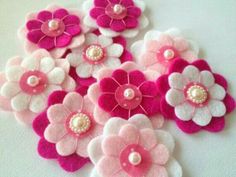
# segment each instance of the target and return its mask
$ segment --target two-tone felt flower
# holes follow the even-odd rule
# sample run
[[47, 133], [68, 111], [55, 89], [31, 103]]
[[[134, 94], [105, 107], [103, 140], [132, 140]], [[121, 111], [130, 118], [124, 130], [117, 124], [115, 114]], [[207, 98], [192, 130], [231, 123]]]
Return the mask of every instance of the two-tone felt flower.
[[31, 55], [23, 59], [19, 56], [9, 60], [7, 65], [5, 69], [5, 73], [2, 73], [0, 77], [0, 106], [5, 110], [12, 111], [17, 119], [25, 123], [31, 123], [34, 117], [46, 108], [47, 102], [47, 98], [49, 94], [56, 90], [64, 90], [69, 91], [75, 89], [75, 83], [73, 79], [68, 75], [70, 66], [67, 60], [59, 59], [53, 59], [49, 53], [45, 50], [38, 50]]
[[137, 35], [140, 29], [144, 28], [148, 25], [148, 21], [146, 17], [145, 17], [143, 13], [145, 9], [145, 3], [140, 0], [88, 0], [84, 2], [83, 7], [87, 14], [84, 19], [84, 23], [89, 26], [95, 28], [99, 27], [99, 30], [103, 35], [112, 37], [121, 35], [125, 37], [133, 37]]
[[169, 69], [169, 73], [158, 78], [157, 85], [159, 89], [162, 96], [160, 107], [162, 112], [165, 117], [174, 119], [181, 130], [188, 133], [193, 133], [203, 129], [210, 131], [215, 132], [221, 131], [224, 127], [225, 123], [225, 116], [229, 113], [234, 110], [235, 106], [235, 102], [233, 98], [227, 93], [228, 86], [227, 82], [224, 77], [218, 74], [213, 73], [207, 62], [203, 60], [197, 60], [192, 63], [188, 63], [188, 62], [182, 59], [176, 59], [172, 64]]
[[167, 132], [153, 129], [151, 122], [145, 115], [137, 114], [131, 117], [128, 121], [120, 118], [111, 118], [106, 124], [102, 135], [97, 137], [91, 141], [88, 147], [89, 156], [94, 165], [94, 169], [90, 177], [154, 177], [182, 177], [182, 170], [180, 165], [172, 156], [174, 148], [174, 141], [171, 135]]

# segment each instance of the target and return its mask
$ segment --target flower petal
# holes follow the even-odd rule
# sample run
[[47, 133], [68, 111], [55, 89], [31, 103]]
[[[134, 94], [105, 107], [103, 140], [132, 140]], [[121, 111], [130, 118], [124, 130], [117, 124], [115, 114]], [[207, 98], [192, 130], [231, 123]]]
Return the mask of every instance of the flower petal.
[[99, 106], [104, 110], [108, 112], [112, 111], [116, 106], [118, 104], [116, 100], [114, 95], [108, 94], [104, 94], [100, 96], [98, 102]]
[[66, 77], [64, 70], [58, 67], [55, 67], [53, 70], [48, 73], [48, 79], [49, 83], [54, 84], [61, 84], [65, 79], [65, 75]]
[[226, 113], [226, 108], [225, 104], [221, 101], [215, 100], [210, 100], [208, 104], [208, 107], [210, 111], [212, 116], [215, 117], [221, 117], [225, 115]]
[[64, 124], [49, 124], [46, 129], [45, 128], [44, 135], [45, 139], [51, 143], [56, 143], [62, 139], [67, 133], [66, 129], [65, 128]]
[[77, 73], [79, 77], [83, 78], [87, 78], [91, 77], [93, 68], [92, 65], [86, 62], [84, 62], [82, 63], [76, 67], [76, 73]]
[[83, 102], [83, 97], [79, 94], [75, 92], [71, 92], [67, 94], [63, 101], [64, 106], [66, 106], [70, 112], [77, 112], [82, 110]]
[[90, 33], [86, 35], [86, 44], [89, 45], [98, 43], [98, 36], [92, 33]]
[[226, 93], [225, 89], [221, 86], [217, 84], [214, 84], [213, 87], [212, 86], [209, 90], [210, 96], [212, 99], [223, 100], [225, 98], [226, 94]]
[[175, 144], [175, 142], [171, 134], [165, 131], [161, 130], [155, 130], [156, 137], [158, 142], [158, 144], [162, 144], [165, 145], [165, 146], [168, 150], [170, 154], [172, 154], [174, 150]]
[[189, 82], [199, 82], [200, 77], [199, 73], [200, 75], [198, 68], [194, 67], [196, 66], [189, 65], [191, 66], [187, 66], [186, 69], [185, 67], [182, 73], [184, 76], [188, 81]]
[[108, 58], [104, 63], [104, 65], [112, 69], [116, 69], [117, 68], [121, 65], [121, 63], [120, 59], [116, 58]]
[[37, 20], [29, 20], [26, 25], [26, 26], [29, 31], [34, 30], [41, 29], [42, 24], [43, 23]]
[[81, 29], [80, 25], [70, 25], [72, 26], [67, 26], [65, 30], [65, 32], [66, 32], [72, 36], [75, 36], [80, 34], [81, 33]]
[[39, 12], [37, 16], [38, 19], [44, 22], [45, 22], [53, 18], [53, 16], [51, 12], [45, 10], [40, 12]]
[[137, 144], [139, 140], [139, 130], [134, 126], [130, 124], [124, 126], [120, 129], [119, 134], [119, 136], [122, 137], [126, 144]]
[[65, 9], [60, 9], [56, 10], [53, 14], [53, 18], [56, 18], [61, 19], [69, 14], [67, 10]]
[[112, 77], [118, 82], [119, 82], [120, 85], [127, 84], [128, 82], [128, 73], [126, 71], [119, 69], [115, 70], [112, 74]]
[[79, 138], [77, 144], [76, 153], [80, 156], [84, 157], [88, 157], [88, 152], [87, 150], [89, 142], [94, 138], [91, 136], [87, 136]]
[[113, 42], [112, 38], [107, 37], [103, 35], [99, 35], [98, 37], [98, 41], [101, 46], [104, 47], [110, 46]]
[[121, 32], [125, 30], [126, 29], [126, 25], [125, 22], [124, 22], [121, 20], [115, 20], [113, 19], [109, 25], [110, 25], [110, 28], [116, 32]]
[[152, 162], [158, 165], [165, 165], [166, 163], [169, 159], [169, 150], [165, 147], [166, 146], [162, 144], [158, 144], [155, 148], [150, 151], [152, 159]]
[[39, 69], [39, 62], [41, 61], [34, 58], [29, 57], [29, 58], [24, 59], [21, 64], [21, 66], [27, 69], [28, 70], [35, 70]]
[[184, 78], [182, 74], [178, 73], [172, 73], [168, 78], [168, 82], [171, 88], [173, 88], [183, 90], [186, 84], [185, 78]]
[[27, 109], [29, 105], [31, 97], [30, 95], [24, 93], [20, 93], [17, 95], [13, 98], [12, 97], [11, 103], [12, 109], [14, 109], [16, 111], [22, 111]]
[[137, 19], [138, 18], [131, 17], [127, 17], [129, 18], [125, 18], [124, 21], [126, 25], [126, 28], [130, 29], [135, 28], [139, 25], [139, 23]]
[[35, 95], [33, 96], [32, 96], [29, 107], [30, 110], [35, 113], [39, 113], [43, 111], [46, 107], [46, 101], [44, 97], [44, 95]]
[[92, 18], [96, 19], [100, 16], [104, 15], [105, 13], [105, 9], [104, 8], [94, 7], [96, 8], [91, 9], [89, 13], [89, 14]]
[[175, 113], [177, 117], [181, 120], [186, 121], [191, 120], [191, 118], [192, 118], [194, 114], [195, 108], [187, 102], [184, 103], [175, 107]]
[[168, 174], [165, 168], [165, 167], [157, 165], [152, 165], [150, 169], [146, 175], [144, 176], [147, 177], [155, 177], [153, 176], [158, 177], [168, 177]]
[[88, 153], [91, 160], [94, 164], [97, 163], [98, 163], [98, 161], [103, 157], [102, 144], [101, 146], [103, 138], [102, 136], [99, 136], [91, 140], [88, 146]]
[[52, 58], [46, 57], [42, 59], [41, 58], [40, 65], [40, 71], [45, 72], [43, 73], [47, 73], [51, 71], [55, 66], [55, 62]]
[[209, 124], [212, 118], [212, 116], [210, 112], [207, 107], [204, 107], [200, 108], [196, 108], [195, 113], [192, 119], [197, 125], [201, 126], [205, 126]]
[[129, 8], [128, 9], [127, 14], [130, 16], [135, 17], [136, 17], [136, 18], [140, 16], [142, 12], [140, 8], [134, 6]]
[[1, 88], [1, 96], [8, 97], [6, 98], [11, 98], [17, 95], [21, 90], [18, 84], [13, 82], [6, 82]]
[[178, 37], [174, 39], [174, 46], [177, 50], [181, 52], [187, 50], [189, 48], [189, 44], [188, 41], [181, 37]]
[[124, 50], [123, 46], [119, 44], [113, 44], [109, 46], [106, 48], [107, 55], [110, 57], [115, 57], [119, 58], [122, 54]]
[[200, 76], [200, 81], [205, 87], [209, 88], [213, 86], [215, 82], [215, 81], [213, 74], [209, 71], [207, 71], [203, 70], [205, 71], [201, 71]]
[[141, 130], [140, 131], [140, 136], [139, 145], [140, 145], [145, 148], [145, 149], [150, 150], [156, 146], [157, 142], [157, 140], [155, 132], [151, 129], [143, 129]]
[[106, 7], [108, 5], [108, 1], [106, 0], [94, 0], [94, 5], [100, 7]]
[[99, 16], [97, 19], [97, 24], [102, 27], [106, 28], [110, 27], [111, 22], [112, 20], [109, 16], [105, 15], [101, 15], [103, 16]]
[[55, 48], [55, 43], [54, 38], [50, 37], [45, 37], [41, 38], [38, 42], [38, 45], [39, 47], [47, 50], [51, 50], [51, 49]]
[[71, 66], [76, 67], [83, 62], [82, 50], [81, 52], [80, 50], [81, 54], [73, 54], [75, 53], [68, 54], [66, 58], [69, 62]]
[[65, 121], [66, 119], [71, 113], [63, 104], [56, 104], [51, 106], [50, 106], [47, 111], [47, 116], [50, 122], [53, 123], [61, 123]]
[[100, 83], [100, 88], [102, 92], [116, 93], [115, 92], [116, 90], [119, 86], [117, 82], [112, 78], [105, 78], [101, 80]]
[[56, 142], [56, 148], [58, 153], [63, 156], [67, 156], [72, 154], [76, 151], [77, 143], [77, 139], [68, 134], [69, 135], [64, 136], [57, 144]]
[[107, 137], [103, 140], [102, 145], [102, 147], [104, 154], [108, 156], [112, 156], [119, 157], [119, 156], [122, 151], [126, 146], [125, 142], [124, 142], [123, 138], [119, 137], [121, 136], [114, 135], [112, 135]]
[[110, 114], [101, 109], [99, 106], [95, 106], [94, 113], [94, 118], [96, 121], [98, 123], [102, 125], [105, 125], [106, 123], [110, 118]]
[[72, 36], [65, 33], [57, 37], [56, 38], [56, 45], [55, 43], [56, 47], [64, 47], [68, 45], [69, 45], [70, 41], [71, 43], [72, 37]]
[[167, 103], [174, 107], [182, 103], [183, 103], [183, 102], [185, 99], [184, 93], [181, 91], [179, 91], [175, 89], [170, 89], [166, 94], [165, 98], [166, 98]]
[[70, 15], [66, 16], [63, 20], [63, 22], [67, 25], [65, 26], [72, 25], [76, 25], [80, 24], [80, 20], [78, 16], [73, 15]]
[[166, 166], [168, 173], [171, 177], [182, 177], [183, 175], [182, 168], [178, 162], [173, 158], [170, 158], [170, 159], [167, 164]]

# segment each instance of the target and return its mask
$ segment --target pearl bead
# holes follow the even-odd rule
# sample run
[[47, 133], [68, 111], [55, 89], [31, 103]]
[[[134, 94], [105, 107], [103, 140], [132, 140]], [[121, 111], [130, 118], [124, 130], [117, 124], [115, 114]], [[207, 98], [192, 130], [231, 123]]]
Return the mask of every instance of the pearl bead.
[[116, 4], [113, 8], [114, 13], [119, 14], [121, 14], [123, 10], [123, 6], [119, 4]]
[[175, 52], [171, 49], [167, 49], [166, 51], [165, 49], [164, 56], [167, 60], [173, 59], [175, 55]]
[[27, 83], [29, 86], [34, 87], [38, 85], [39, 83], [39, 78], [36, 76], [33, 75], [29, 77], [28, 76]]
[[102, 59], [104, 55], [103, 50], [100, 46], [94, 45], [92, 45], [86, 49], [86, 56], [89, 60], [94, 61], [98, 61]]
[[91, 122], [89, 117], [85, 114], [81, 113], [79, 113], [75, 114], [70, 120], [70, 123], [69, 124], [70, 128], [74, 133], [79, 134], [84, 133], [88, 131], [91, 125]]
[[50, 31], [54, 31], [58, 29], [59, 27], [59, 21], [57, 20], [53, 20], [55, 19], [51, 20], [48, 22], [48, 26]]
[[189, 89], [188, 87], [187, 93], [188, 99], [194, 103], [198, 104], [202, 104], [203, 103], [207, 100], [208, 96], [208, 94], [207, 90], [203, 87], [199, 85], [195, 85], [191, 86]]
[[131, 100], [135, 97], [135, 93], [133, 89], [129, 88], [128, 88], [124, 91], [124, 95], [125, 99]]
[[141, 163], [142, 159], [141, 155], [137, 152], [132, 152], [131, 154], [130, 152], [128, 159], [131, 164], [135, 166], [139, 165]]

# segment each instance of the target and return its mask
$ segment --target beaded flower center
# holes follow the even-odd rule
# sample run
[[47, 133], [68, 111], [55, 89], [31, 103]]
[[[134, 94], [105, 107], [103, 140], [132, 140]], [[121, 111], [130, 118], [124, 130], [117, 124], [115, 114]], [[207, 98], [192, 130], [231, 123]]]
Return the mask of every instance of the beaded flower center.
[[195, 104], [202, 104], [206, 102], [208, 98], [208, 92], [203, 86], [196, 84], [194, 85], [193, 85], [189, 87], [188, 88], [186, 92], [186, 93], [188, 100]]
[[94, 44], [92, 45], [91, 45], [85, 48], [83, 53], [84, 53], [83, 55], [86, 60], [94, 64], [96, 64], [100, 62], [100, 61], [104, 59], [105, 55], [105, 51], [104, 50], [100, 45]]
[[45, 21], [41, 27], [42, 32], [48, 36], [52, 37], [56, 37], [59, 36], [64, 33], [65, 29], [65, 24], [59, 19], [51, 19], [53, 20], [48, 20], [46, 23]]
[[124, 6], [120, 4], [110, 4], [106, 7], [105, 12], [106, 14], [113, 19], [122, 19], [126, 17], [127, 15], [127, 8]]
[[85, 133], [90, 129], [91, 125], [91, 121], [89, 116], [83, 113], [77, 113], [73, 115], [70, 118], [69, 123], [69, 127], [71, 131], [77, 135], [79, 135]]

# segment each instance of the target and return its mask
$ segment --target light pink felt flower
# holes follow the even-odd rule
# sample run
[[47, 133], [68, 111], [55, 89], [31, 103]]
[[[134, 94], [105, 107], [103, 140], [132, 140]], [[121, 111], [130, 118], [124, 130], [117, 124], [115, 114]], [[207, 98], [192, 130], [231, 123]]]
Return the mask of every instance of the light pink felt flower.
[[15, 117], [20, 121], [26, 123], [31, 123], [35, 116], [46, 108], [47, 98], [49, 94], [56, 90], [68, 90], [66, 91], [74, 90], [75, 86], [74, 80], [68, 75], [70, 66], [67, 60], [59, 59], [53, 59], [47, 51], [42, 49], [35, 52], [23, 60], [19, 57], [16, 57], [9, 60], [4, 73], [0, 74], [0, 107], [5, 110], [14, 112]]
[[48, 108], [47, 112], [47, 116], [50, 123], [45, 130], [44, 135], [45, 139], [51, 143], [55, 143], [56, 147], [57, 153], [62, 156], [67, 156], [75, 153], [83, 157], [88, 157], [87, 150], [88, 143], [94, 138], [102, 133], [103, 127], [95, 122], [93, 116], [94, 107], [87, 97], [83, 97], [79, 94], [75, 92], [71, 92], [66, 95], [62, 103], [53, 105]]
[[137, 114], [128, 120], [129, 121], [119, 118], [111, 118], [106, 124], [102, 135], [97, 137], [90, 142], [88, 149], [89, 156], [94, 165], [95, 165], [94, 170], [90, 177], [154, 177], [168, 177], [171, 173], [171, 177], [182, 177], [182, 170], [179, 164], [172, 156], [174, 148], [174, 140], [170, 134], [161, 130], [154, 130], [150, 121], [145, 115]]
[[170, 65], [176, 58], [180, 57], [190, 62], [197, 59], [199, 50], [197, 45], [192, 41], [185, 39], [179, 29], [173, 28], [165, 32], [161, 32], [153, 30], [146, 33], [143, 41], [139, 41], [133, 44], [131, 48], [132, 51], [138, 64], [142, 65], [147, 69], [153, 70], [159, 73], [166, 73]]
[[162, 125], [161, 121], [156, 121], [155, 118], [159, 120], [163, 120], [162, 116], [157, 116], [159, 112], [159, 94], [154, 82], [150, 81], [150, 73], [144, 72], [133, 62], [126, 62], [119, 67], [115, 70], [108, 68], [103, 69], [98, 73], [98, 77], [97, 82], [90, 86], [88, 90], [88, 95], [91, 101], [95, 104], [94, 117], [97, 122], [104, 125], [110, 117], [122, 117], [125, 119], [129, 119], [133, 115], [139, 113], [145, 114], [149, 116], [154, 116], [153, 121], [154, 119], [157, 124], [161, 123], [158, 127]]
[[38, 49], [45, 49], [49, 51], [54, 58], [60, 58], [66, 53], [67, 49], [70, 49], [78, 47], [84, 42], [84, 33], [89, 29], [84, 26], [82, 21], [83, 15], [79, 12], [70, 9], [66, 9], [55, 5], [50, 5], [46, 9], [36, 13], [29, 14], [26, 18], [26, 23], [24, 27], [19, 30], [19, 36], [24, 40], [26, 52], [31, 53]]
[[137, 35], [140, 29], [144, 28], [148, 25], [148, 21], [146, 17], [145, 17], [143, 13], [145, 9], [145, 3], [141, 0], [119, 0], [121, 1], [113, 0], [86, 0], [83, 5], [84, 9], [87, 13], [84, 19], [84, 23], [89, 26], [95, 28], [99, 28], [99, 30], [103, 35], [112, 37], [121, 35], [125, 37], [133, 37]]

